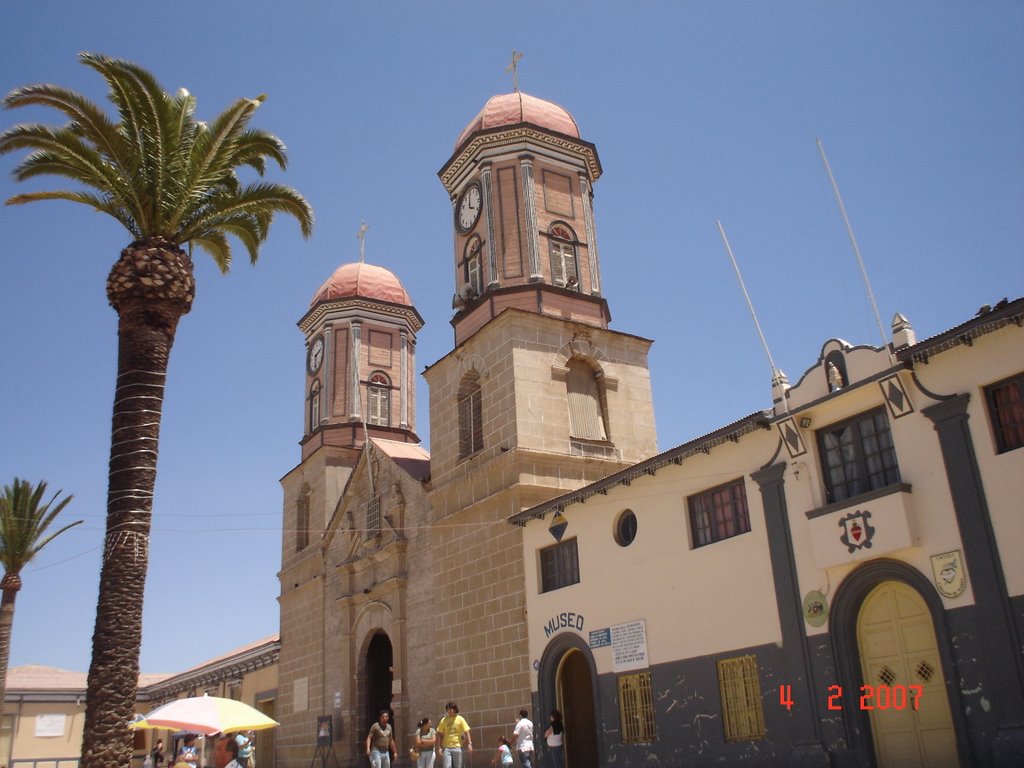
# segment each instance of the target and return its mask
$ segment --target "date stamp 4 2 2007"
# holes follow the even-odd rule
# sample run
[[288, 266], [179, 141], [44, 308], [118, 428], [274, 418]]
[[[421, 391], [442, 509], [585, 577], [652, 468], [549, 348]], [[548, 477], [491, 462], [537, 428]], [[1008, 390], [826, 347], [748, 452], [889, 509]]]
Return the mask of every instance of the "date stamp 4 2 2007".
[[[896, 686], [881, 685], [877, 686], [861, 685], [858, 705], [860, 710], [903, 710], [910, 706], [914, 711], [918, 710], [923, 689], [922, 685]], [[838, 685], [832, 685], [827, 688], [829, 692], [827, 710], [842, 711], [843, 689]], [[793, 705], [792, 686], [787, 684], [779, 687], [780, 705], [791, 711]]]

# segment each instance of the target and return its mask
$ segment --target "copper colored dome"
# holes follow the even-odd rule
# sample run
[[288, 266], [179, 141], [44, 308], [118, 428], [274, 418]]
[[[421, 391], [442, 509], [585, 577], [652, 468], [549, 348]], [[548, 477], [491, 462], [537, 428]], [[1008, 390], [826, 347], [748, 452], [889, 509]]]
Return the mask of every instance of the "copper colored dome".
[[340, 266], [333, 274], [315, 293], [311, 302], [311, 307], [320, 302], [344, 298], [364, 298], [408, 306], [412, 306], [412, 301], [399, 280], [392, 272], [385, 268], [364, 263], [351, 263]]
[[475, 132], [482, 130], [521, 123], [528, 123], [578, 139], [580, 135], [575, 120], [567, 110], [557, 104], [519, 92], [495, 96], [488, 100], [483, 108], [461, 133], [455, 145], [456, 150]]

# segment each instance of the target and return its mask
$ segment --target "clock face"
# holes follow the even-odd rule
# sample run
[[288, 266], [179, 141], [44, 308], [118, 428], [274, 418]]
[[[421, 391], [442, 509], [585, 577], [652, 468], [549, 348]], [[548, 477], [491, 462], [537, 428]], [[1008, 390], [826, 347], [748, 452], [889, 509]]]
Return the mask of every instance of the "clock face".
[[466, 188], [459, 201], [456, 213], [456, 222], [458, 229], [462, 232], [468, 232], [472, 230], [479, 218], [482, 207], [482, 197], [480, 185], [474, 183]]
[[324, 345], [323, 338], [318, 336], [311, 345], [308, 357], [308, 369], [310, 373], [316, 373], [322, 364], [324, 352]]

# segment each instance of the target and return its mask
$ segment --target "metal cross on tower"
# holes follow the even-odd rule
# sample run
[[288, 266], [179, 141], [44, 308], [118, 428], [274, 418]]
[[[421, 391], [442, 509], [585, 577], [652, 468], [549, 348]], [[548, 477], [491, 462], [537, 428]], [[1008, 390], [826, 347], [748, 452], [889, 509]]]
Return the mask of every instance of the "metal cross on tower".
[[523, 53], [513, 49], [511, 62], [505, 69], [506, 72], [511, 72], [513, 77], [513, 82], [514, 92], [519, 92], [518, 81], [518, 63], [523, 56]]
[[363, 220], [357, 233], [357, 237], [360, 241], [360, 263], [365, 263], [365, 237], [369, 227], [367, 223]]

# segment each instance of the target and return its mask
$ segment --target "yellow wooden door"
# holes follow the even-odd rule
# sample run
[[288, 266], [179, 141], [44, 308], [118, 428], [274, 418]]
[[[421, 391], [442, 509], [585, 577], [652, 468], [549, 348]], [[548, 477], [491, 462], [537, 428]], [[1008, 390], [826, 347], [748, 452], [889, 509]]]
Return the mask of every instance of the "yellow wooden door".
[[878, 585], [865, 599], [858, 616], [857, 633], [863, 680], [866, 687], [861, 690], [859, 706], [869, 711], [872, 734], [879, 768], [954, 768], [959, 765], [955, 737], [932, 618], [923, 599], [915, 590], [900, 582], [890, 581]]

